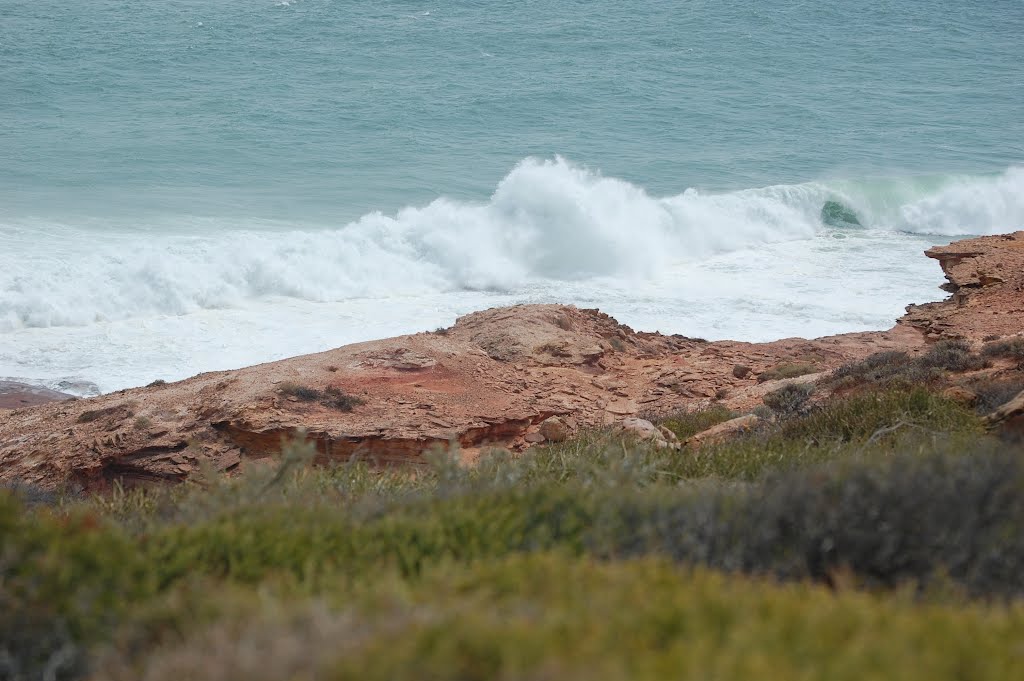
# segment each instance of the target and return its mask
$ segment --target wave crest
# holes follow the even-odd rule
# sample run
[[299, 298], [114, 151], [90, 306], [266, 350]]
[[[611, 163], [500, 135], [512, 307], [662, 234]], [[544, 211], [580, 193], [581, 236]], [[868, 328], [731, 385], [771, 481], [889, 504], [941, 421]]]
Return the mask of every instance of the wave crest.
[[826, 230], [819, 217], [824, 201], [839, 200], [854, 209], [865, 229], [944, 235], [987, 234], [1019, 228], [1024, 222], [1024, 168], [1011, 168], [998, 176], [804, 183], [718, 193], [690, 189], [674, 197], [653, 198], [640, 187], [558, 159], [524, 159], [503, 179], [488, 202], [470, 203], [441, 198], [425, 206], [405, 208], [392, 217], [375, 212], [339, 229], [284, 229], [274, 232], [227, 228], [202, 236], [142, 233], [103, 234], [73, 227], [49, 225], [45, 231], [27, 225], [0, 227], [0, 241], [8, 246], [0, 260], [0, 330], [42, 326], [87, 324], [102, 320], [183, 314], [202, 309], [238, 306], [251, 299], [281, 296], [317, 301], [396, 296], [465, 289], [511, 291], [532, 281], [654, 277], [667, 267], [761, 244], [814, 237]]

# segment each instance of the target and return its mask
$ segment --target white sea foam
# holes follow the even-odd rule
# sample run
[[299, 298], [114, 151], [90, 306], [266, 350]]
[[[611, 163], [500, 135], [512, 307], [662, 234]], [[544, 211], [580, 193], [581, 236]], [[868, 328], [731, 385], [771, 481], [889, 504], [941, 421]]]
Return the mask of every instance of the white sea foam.
[[824, 237], [833, 233], [819, 222], [822, 202], [835, 198], [855, 209], [866, 229], [929, 235], [987, 234], [1024, 227], [1024, 168], [1010, 168], [999, 176], [805, 183], [721, 193], [690, 190], [665, 198], [652, 197], [640, 187], [560, 160], [526, 159], [503, 179], [488, 202], [470, 203], [441, 198], [425, 206], [407, 208], [392, 216], [374, 212], [338, 229], [294, 225], [276, 230], [224, 227], [198, 235], [148, 230], [107, 232], [66, 225], [11, 224], [0, 227], [0, 332], [29, 327], [63, 326], [237, 307], [252, 301], [278, 297], [318, 303], [472, 291], [514, 294], [540, 282], [643, 281], [658, 283], [672, 267], [767, 244]]

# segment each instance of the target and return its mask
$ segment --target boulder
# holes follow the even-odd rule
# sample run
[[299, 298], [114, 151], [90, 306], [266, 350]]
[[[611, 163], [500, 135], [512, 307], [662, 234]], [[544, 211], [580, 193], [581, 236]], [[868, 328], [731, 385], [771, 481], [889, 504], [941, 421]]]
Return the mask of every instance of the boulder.
[[686, 446], [695, 448], [708, 444], [721, 442], [735, 436], [749, 431], [758, 425], [762, 420], [756, 414], [750, 414], [726, 421], [694, 435], [685, 441]]
[[657, 426], [645, 419], [632, 417], [624, 419], [617, 424], [616, 428], [619, 432], [634, 437], [639, 440], [653, 442], [656, 446], [663, 447], [675, 446], [679, 443], [676, 435], [663, 426]]
[[942, 394], [946, 397], [966, 406], [971, 406], [975, 405], [978, 399], [978, 395], [972, 391], [961, 386], [952, 386], [945, 389]]
[[562, 419], [556, 416], [552, 416], [541, 423], [538, 431], [547, 441], [554, 442], [562, 442], [568, 439], [571, 433], [568, 424]]
[[738, 364], [733, 367], [732, 374], [735, 378], [742, 379], [747, 378], [750, 374], [752, 370], [750, 367], [743, 365]]
[[989, 425], [997, 425], [1018, 417], [1024, 417], [1024, 392], [1021, 392], [1015, 397], [997, 409], [985, 419]]

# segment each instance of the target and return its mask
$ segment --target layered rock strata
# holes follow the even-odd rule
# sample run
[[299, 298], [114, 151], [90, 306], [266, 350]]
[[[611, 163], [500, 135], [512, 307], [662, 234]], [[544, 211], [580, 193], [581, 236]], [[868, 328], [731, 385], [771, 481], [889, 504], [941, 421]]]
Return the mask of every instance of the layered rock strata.
[[920, 329], [929, 339], [960, 338], [978, 341], [990, 336], [1007, 336], [1021, 333], [1024, 316], [1024, 230], [1013, 233], [965, 240], [927, 250], [924, 255], [938, 260], [948, 282], [942, 287], [953, 295], [941, 302], [909, 306], [900, 323]]

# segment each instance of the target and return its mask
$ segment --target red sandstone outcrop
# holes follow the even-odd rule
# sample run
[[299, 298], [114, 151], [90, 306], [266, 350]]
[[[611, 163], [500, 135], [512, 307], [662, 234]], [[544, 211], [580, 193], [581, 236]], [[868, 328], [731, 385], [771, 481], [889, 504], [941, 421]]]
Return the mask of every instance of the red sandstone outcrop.
[[[966, 297], [914, 308], [890, 331], [841, 335], [813, 340], [789, 339], [760, 344], [726, 341], [711, 343], [687, 337], [635, 332], [599, 311], [558, 305], [531, 305], [494, 309], [467, 315], [448, 330], [356, 344], [325, 352], [237, 370], [203, 374], [177, 383], [127, 390], [86, 400], [66, 401], [0, 412], [0, 481], [19, 481], [51, 488], [67, 484], [98, 490], [117, 478], [130, 482], [182, 481], [207, 461], [219, 470], [230, 471], [245, 461], [275, 456], [284, 441], [302, 431], [316, 443], [322, 460], [346, 460], [355, 455], [380, 462], [416, 460], [431, 447], [456, 442], [469, 457], [488, 444], [519, 450], [545, 438], [539, 426], [555, 415], [568, 430], [618, 423], [627, 417], [691, 409], [718, 400], [735, 409], [751, 409], [781, 381], [758, 382], [758, 376], [783, 364], [811, 364], [822, 372], [882, 350], [922, 348], [927, 336], [1022, 333], [1021, 261], [1024, 233], [973, 240], [934, 250], [961, 293], [971, 280], [980, 282]], [[347, 413], [320, 399], [301, 399], [329, 390], [360, 398], [363, 402]], [[968, 260], [974, 261], [974, 272], [1002, 272], [1001, 281], [962, 273]], [[739, 364], [751, 371], [734, 371]]]
[[75, 398], [71, 395], [36, 386], [16, 382], [0, 380], [0, 409], [14, 409], [42, 404], [55, 401]]
[[948, 281], [942, 288], [953, 293], [950, 298], [941, 302], [908, 307], [901, 323], [918, 328], [930, 338], [957, 337], [975, 341], [991, 336], [1005, 336], [1021, 333], [1024, 319], [1024, 230], [1009, 234], [964, 240], [947, 246], [931, 248], [925, 252], [927, 256], [938, 260]]

